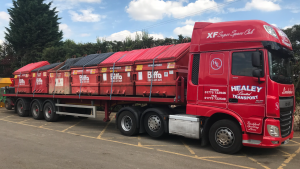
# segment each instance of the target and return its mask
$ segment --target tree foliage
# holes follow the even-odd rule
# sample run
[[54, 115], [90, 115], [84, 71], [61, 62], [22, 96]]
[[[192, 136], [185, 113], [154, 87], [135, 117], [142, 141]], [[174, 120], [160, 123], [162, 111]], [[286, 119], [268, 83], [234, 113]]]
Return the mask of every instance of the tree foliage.
[[63, 35], [62, 31], [59, 31], [59, 24], [58, 20], [60, 19], [57, 14], [56, 8], [51, 9], [52, 2], [48, 3], [49, 4], [44, 3], [44, 0], [13, 0], [13, 7], [7, 10], [10, 16], [9, 28], [6, 28], [5, 37], [6, 40], [12, 47], [14, 49], [17, 62], [17, 67], [19, 67], [29, 63], [34, 62], [41, 60], [42, 53], [45, 48], [61, 46], [62, 35]]

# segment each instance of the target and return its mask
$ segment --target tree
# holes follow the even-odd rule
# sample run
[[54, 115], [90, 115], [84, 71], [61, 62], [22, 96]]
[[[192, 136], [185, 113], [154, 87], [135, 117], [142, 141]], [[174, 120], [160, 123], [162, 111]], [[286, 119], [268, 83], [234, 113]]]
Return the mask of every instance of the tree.
[[44, 3], [44, 0], [13, 0], [13, 7], [7, 10], [10, 16], [9, 28], [6, 28], [5, 37], [6, 41], [11, 45], [16, 53], [17, 66], [18, 68], [26, 64], [33, 62], [40, 61], [42, 54], [43, 50], [50, 47], [54, 47], [59, 46], [63, 43], [61, 42], [63, 34], [62, 31], [59, 31], [59, 19], [57, 13], [56, 8], [51, 8], [52, 1], [48, 4]]
[[292, 44], [293, 52], [294, 50], [295, 61], [293, 65], [293, 74], [295, 75], [296, 79], [293, 79], [294, 81], [295, 88], [296, 100], [299, 104], [300, 100], [300, 91], [299, 87], [300, 83], [300, 25], [295, 25], [291, 28], [290, 28], [283, 30], [290, 40]]

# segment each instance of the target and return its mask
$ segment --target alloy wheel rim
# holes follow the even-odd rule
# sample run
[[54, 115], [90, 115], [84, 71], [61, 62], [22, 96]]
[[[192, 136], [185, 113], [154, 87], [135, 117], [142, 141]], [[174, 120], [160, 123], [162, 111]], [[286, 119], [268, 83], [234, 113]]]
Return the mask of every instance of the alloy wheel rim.
[[215, 137], [216, 143], [220, 146], [224, 148], [228, 148], [232, 146], [235, 140], [235, 138], [234, 134], [229, 128], [225, 127], [220, 127], [215, 133]]
[[151, 115], [148, 119], [148, 126], [151, 131], [156, 132], [161, 128], [161, 122], [160, 118], [156, 115]]

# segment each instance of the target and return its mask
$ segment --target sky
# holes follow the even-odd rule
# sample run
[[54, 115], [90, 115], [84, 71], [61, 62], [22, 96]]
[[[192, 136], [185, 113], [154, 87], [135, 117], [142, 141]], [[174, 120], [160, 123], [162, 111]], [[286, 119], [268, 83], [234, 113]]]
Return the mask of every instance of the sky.
[[[156, 39], [161, 39], [166, 37], [171, 38], [178, 38], [179, 33], [185, 36], [191, 36], [194, 23], [203, 21], [208, 22], [219, 22], [241, 20], [263, 20], [280, 28], [285, 29], [296, 24], [300, 24], [300, 0], [53, 0], [52, 7], [56, 7], [60, 18], [60, 29], [64, 34], [63, 39], [71, 39], [79, 43], [96, 42], [97, 38], [109, 40], [123, 40], [129, 36], [134, 40], [135, 34], [145, 30]], [[5, 27], [9, 26], [9, 16], [7, 9], [12, 7], [12, 0], [0, 0], [0, 43], [3, 43], [5, 34], [4, 35]], [[45, 0], [45, 2], [50, 2], [50, 0]]]

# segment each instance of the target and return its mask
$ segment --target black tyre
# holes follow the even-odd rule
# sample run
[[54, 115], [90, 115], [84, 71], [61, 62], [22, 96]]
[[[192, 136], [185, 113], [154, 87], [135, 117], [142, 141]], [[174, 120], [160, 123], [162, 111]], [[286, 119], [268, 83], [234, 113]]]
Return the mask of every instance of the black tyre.
[[27, 100], [21, 98], [21, 99], [18, 100], [16, 104], [15, 109], [16, 112], [19, 116], [24, 117], [29, 116], [29, 108], [26, 107], [31, 105], [30, 104]]
[[34, 100], [32, 104], [31, 105], [31, 113], [33, 118], [37, 120], [43, 119], [44, 117], [42, 106], [42, 102], [38, 100]]
[[214, 123], [211, 127], [209, 131], [209, 140], [211, 144], [212, 147], [218, 152], [229, 154], [233, 154], [239, 151], [242, 147], [242, 132], [240, 126], [234, 121], [226, 119], [222, 120], [220, 120]]
[[132, 136], [137, 134], [139, 130], [137, 127], [138, 122], [137, 121], [136, 116], [135, 118], [134, 114], [129, 111], [124, 111], [119, 115], [117, 123], [119, 131], [121, 132], [121, 134], [128, 136]]
[[146, 131], [151, 137], [155, 138], [159, 138], [165, 135], [164, 127], [164, 123], [162, 117], [158, 114], [154, 112], [148, 112], [145, 116], [143, 121], [144, 123], [144, 127]]
[[11, 104], [12, 102], [10, 98], [7, 98], [5, 101], [5, 108], [8, 110], [12, 110], [12, 105]]
[[79, 119], [88, 119], [88, 117], [84, 117], [78, 116]]
[[49, 122], [54, 122], [58, 120], [59, 115], [56, 114], [56, 110], [54, 104], [49, 101], [50, 102], [45, 103], [44, 107], [43, 108], [43, 112], [45, 120]]

